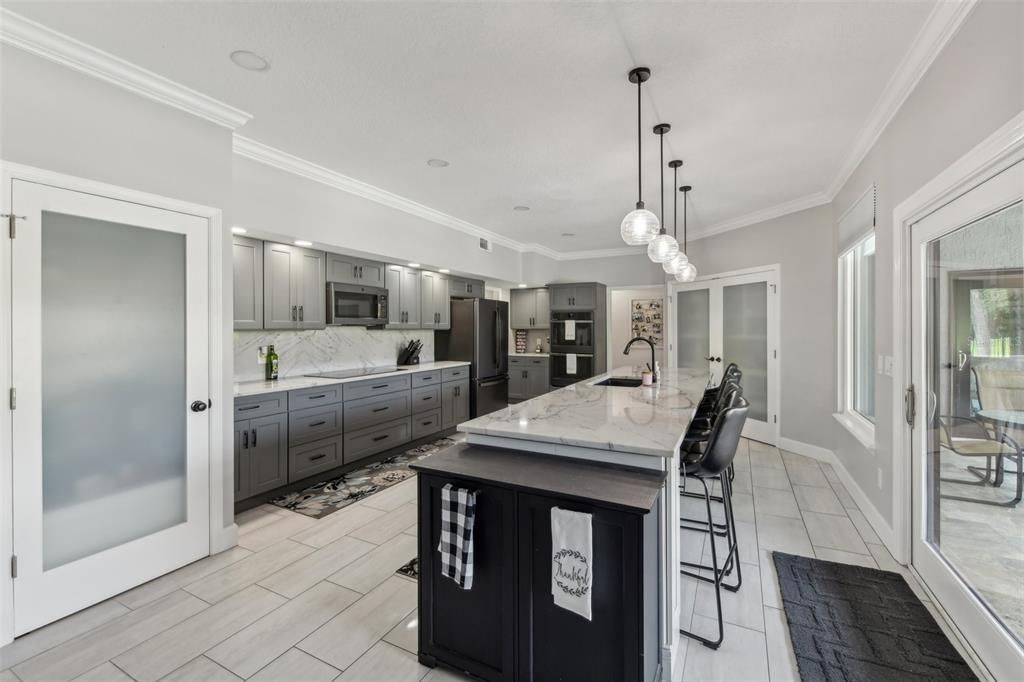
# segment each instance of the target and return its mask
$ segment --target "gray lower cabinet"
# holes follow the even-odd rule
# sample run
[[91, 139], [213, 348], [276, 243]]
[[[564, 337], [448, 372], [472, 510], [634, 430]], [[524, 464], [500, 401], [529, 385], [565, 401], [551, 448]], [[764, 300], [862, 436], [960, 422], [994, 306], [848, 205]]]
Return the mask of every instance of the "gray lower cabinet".
[[454, 427], [460, 423], [470, 419], [470, 387], [468, 378], [442, 383], [442, 428], [446, 429]]
[[547, 357], [534, 357], [512, 356], [509, 360], [509, 400], [526, 400], [543, 394], [549, 391], [549, 361]]
[[232, 241], [233, 284], [233, 317], [235, 330], [258, 330], [263, 328], [264, 283], [263, 278], [264, 266], [262, 241], [233, 234]]
[[344, 462], [347, 464], [407, 442], [411, 439], [411, 418], [407, 416], [402, 418], [387, 422], [349, 433], [344, 435]]
[[235, 489], [236, 499], [243, 499], [285, 485], [288, 481], [288, 413], [282, 413], [235, 422]]

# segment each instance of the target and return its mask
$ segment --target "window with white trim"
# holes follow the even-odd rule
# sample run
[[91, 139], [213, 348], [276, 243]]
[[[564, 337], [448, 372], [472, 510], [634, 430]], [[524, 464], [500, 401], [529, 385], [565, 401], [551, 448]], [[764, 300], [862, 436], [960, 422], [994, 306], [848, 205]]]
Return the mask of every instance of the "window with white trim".
[[839, 414], [855, 426], [872, 434], [875, 417], [874, 393], [875, 379], [874, 320], [875, 280], [875, 235], [872, 233], [861, 239], [839, 256]]

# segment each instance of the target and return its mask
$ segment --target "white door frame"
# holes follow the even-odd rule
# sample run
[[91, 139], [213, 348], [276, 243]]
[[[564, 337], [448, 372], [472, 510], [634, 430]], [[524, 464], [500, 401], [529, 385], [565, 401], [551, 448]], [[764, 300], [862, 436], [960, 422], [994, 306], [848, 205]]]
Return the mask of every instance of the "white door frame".
[[[224, 271], [225, 241], [230, 238], [223, 229], [221, 209], [205, 206], [24, 165], [0, 160], [3, 194], [2, 213], [10, 213], [13, 180], [17, 179], [188, 214], [208, 221], [209, 296], [209, 390], [213, 413], [209, 425], [209, 533], [211, 554], [237, 544], [237, 529], [231, 515], [225, 513], [226, 494], [232, 489], [233, 462], [227, 455], [233, 452], [225, 438], [231, 435], [231, 410], [226, 408], [231, 398], [229, 367], [225, 367], [225, 344], [224, 299]], [[14, 580], [6, 565], [13, 552], [13, 504], [12, 413], [8, 409], [6, 418], [0, 420], [0, 515], [9, 521], [0, 525], [0, 557], [5, 567], [0, 574], [0, 646], [13, 640], [14, 624], [13, 596]], [[6, 394], [11, 384], [12, 295], [10, 276], [0, 278], [0, 387]], [[10, 262], [12, 245], [5, 218], [0, 246], [0, 262], [4, 271]]]
[[783, 355], [781, 344], [781, 314], [782, 304], [781, 267], [778, 263], [700, 276], [691, 283], [679, 283], [671, 280], [666, 283], [666, 319], [667, 331], [666, 364], [670, 367], [676, 367], [676, 355], [673, 351], [677, 342], [674, 315], [675, 309], [673, 305], [675, 293], [683, 287], [697, 283], [737, 279], [752, 275], [767, 275], [775, 288], [774, 292], [769, 292], [768, 345], [774, 352], [773, 356], [768, 358], [767, 370], [769, 375], [769, 398], [775, 409], [775, 423], [771, 424], [775, 446], [780, 443], [783, 418], [781, 399], [781, 366]]
[[[918, 498], [915, 494], [912, 464], [912, 444], [913, 432], [904, 415], [904, 392], [912, 382], [912, 366], [910, 362], [910, 347], [912, 338], [911, 297], [913, 289], [911, 285], [912, 271], [911, 229], [913, 225], [1024, 159], [1024, 112], [1022, 112], [896, 207], [893, 214], [893, 370], [892, 401], [893, 513], [894, 545], [891, 549], [897, 561], [908, 565], [934, 601], [935, 596], [911, 563], [914, 534], [914, 505]], [[987, 656], [984, 662], [970, 646], [956, 622], [937, 600], [934, 605], [943, 613], [954, 634], [969, 650], [977, 665], [984, 666], [996, 679], [1010, 679], [1019, 672], [1014, 661], [1005, 661], [996, 656]], [[919, 395], [917, 402], [918, 413], [925, 407]]]

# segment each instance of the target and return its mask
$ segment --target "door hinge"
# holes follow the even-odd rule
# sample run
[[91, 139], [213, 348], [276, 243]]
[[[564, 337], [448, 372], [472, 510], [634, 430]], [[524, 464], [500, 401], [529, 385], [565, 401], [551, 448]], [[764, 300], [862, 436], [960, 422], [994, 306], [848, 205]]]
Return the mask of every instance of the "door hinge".
[[905, 405], [905, 419], [908, 425], [913, 427], [916, 414], [916, 394], [914, 385], [912, 384], [905, 389], [904, 401]]
[[18, 560], [17, 555], [11, 555], [11, 578], [18, 578]]
[[11, 387], [9, 393], [9, 410], [15, 410], [17, 406], [16, 388]]
[[16, 236], [16, 220], [25, 220], [27, 216], [19, 216], [12, 213], [0, 214], [0, 217], [7, 218], [9, 225], [9, 238], [14, 239]]

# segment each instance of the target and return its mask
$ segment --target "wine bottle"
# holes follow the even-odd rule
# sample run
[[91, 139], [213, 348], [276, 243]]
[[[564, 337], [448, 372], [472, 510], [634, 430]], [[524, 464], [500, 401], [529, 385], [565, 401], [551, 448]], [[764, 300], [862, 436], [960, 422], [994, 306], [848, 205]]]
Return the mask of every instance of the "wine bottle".
[[278, 369], [279, 359], [273, 345], [270, 345], [267, 352], [265, 365], [266, 369], [266, 380], [274, 380], [278, 379]]

